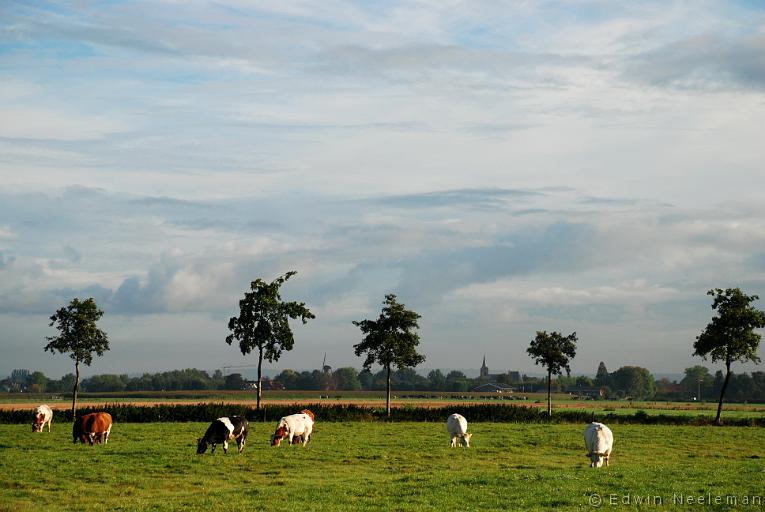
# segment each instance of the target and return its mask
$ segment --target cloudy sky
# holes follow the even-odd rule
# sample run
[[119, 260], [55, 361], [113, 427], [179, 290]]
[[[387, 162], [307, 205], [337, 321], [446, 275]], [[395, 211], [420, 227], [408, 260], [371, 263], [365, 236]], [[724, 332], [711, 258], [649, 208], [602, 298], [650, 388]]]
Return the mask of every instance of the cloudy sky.
[[484, 353], [491, 371], [540, 371], [524, 352], [537, 330], [577, 331], [580, 342], [573, 372], [594, 373], [601, 359], [612, 370], [627, 364], [675, 373], [702, 360], [691, 357], [693, 339], [712, 317], [708, 288], [737, 286], [765, 297], [765, 8], [760, 1], [524, 1], [428, 0], [397, 2], [195, 0], [24, 2], [0, 3], [0, 375], [25, 367], [57, 377], [74, 369], [69, 357], [43, 352], [50, 314], [76, 297], [94, 297], [105, 312], [102, 322], [113, 348], [84, 374], [153, 371], [190, 367], [209, 369], [255, 363], [224, 342], [228, 322], [250, 280], [299, 271], [282, 289], [284, 299], [305, 301], [318, 317], [306, 326], [295, 324], [296, 348], [270, 368], [315, 368], [326, 353], [331, 366], [362, 365], [351, 349], [361, 335], [350, 321], [377, 317], [386, 292], [420, 313], [424, 368], [478, 368]]

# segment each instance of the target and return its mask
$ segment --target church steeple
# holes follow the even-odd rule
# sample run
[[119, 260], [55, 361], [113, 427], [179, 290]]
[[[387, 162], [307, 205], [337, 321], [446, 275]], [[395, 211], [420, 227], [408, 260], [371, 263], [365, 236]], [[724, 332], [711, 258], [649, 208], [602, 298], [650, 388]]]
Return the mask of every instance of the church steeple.
[[481, 378], [488, 377], [489, 375], [489, 370], [487, 366], [486, 365], [486, 357], [484, 353], [483, 363], [480, 369], [480, 376]]

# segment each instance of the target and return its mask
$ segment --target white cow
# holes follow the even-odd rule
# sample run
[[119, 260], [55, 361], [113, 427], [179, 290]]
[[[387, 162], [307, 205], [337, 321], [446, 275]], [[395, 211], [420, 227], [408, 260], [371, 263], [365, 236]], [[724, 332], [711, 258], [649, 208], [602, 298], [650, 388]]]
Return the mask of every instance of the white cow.
[[312, 412], [308, 410], [303, 410], [300, 413], [282, 417], [278, 423], [275, 433], [271, 436], [271, 446], [279, 446], [282, 439], [287, 438], [289, 444], [293, 444], [293, 438], [299, 437], [302, 438], [302, 445], [304, 446], [309, 442], [314, 424], [314, 416]]
[[469, 443], [471, 436], [473, 435], [467, 432], [467, 420], [461, 415], [456, 413], [449, 416], [447, 420], [447, 429], [450, 439], [451, 447], [456, 447], [458, 438], [460, 446], [469, 447]]
[[587, 451], [587, 455], [591, 460], [591, 468], [600, 468], [605, 460], [606, 467], [609, 465], [609, 458], [613, 448], [613, 436], [612, 432], [605, 424], [594, 422], [587, 426], [584, 433], [584, 440]]
[[53, 413], [52, 409], [47, 405], [40, 405], [34, 410], [33, 415], [32, 432], [42, 432], [44, 426], [47, 422], [49, 432], [50, 432]]

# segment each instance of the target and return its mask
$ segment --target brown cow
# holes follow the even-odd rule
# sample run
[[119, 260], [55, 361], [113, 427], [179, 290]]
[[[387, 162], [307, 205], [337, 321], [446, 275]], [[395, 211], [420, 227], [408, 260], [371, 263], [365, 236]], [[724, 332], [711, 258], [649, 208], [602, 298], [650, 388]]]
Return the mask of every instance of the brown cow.
[[87, 441], [92, 446], [94, 442], [99, 443], [103, 440], [104, 444], [108, 444], [108, 439], [112, 425], [112, 418], [110, 414], [105, 412], [98, 412], [87, 414], [77, 418], [73, 425], [73, 442], [76, 444], [78, 440], [83, 444]]

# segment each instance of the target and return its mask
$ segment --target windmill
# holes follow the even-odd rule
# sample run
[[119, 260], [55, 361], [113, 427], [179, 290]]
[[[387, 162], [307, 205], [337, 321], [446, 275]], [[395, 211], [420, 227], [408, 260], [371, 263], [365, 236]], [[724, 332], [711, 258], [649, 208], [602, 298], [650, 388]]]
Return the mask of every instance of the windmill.
[[332, 369], [332, 367], [326, 364], [326, 354], [325, 352], [323, 362], [321, 367], [324, 374], [328, 374], [331, 373]]

